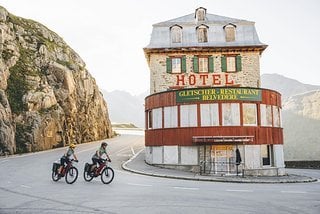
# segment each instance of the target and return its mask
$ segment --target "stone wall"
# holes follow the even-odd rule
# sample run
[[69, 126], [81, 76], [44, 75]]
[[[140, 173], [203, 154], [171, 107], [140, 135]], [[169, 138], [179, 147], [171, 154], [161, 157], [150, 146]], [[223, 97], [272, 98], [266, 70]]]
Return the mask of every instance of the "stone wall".
[[[259, 52], [244, 52], [240, 53], [242, 60], [242, 70], [238, 72], [232, 73], [222, 72], [221, 67], [221, 58], [222, 54], [226, 54], [228, 53], [197, 52], [191, 52], [186, 54], [182, 53], [171, 54], [150, 54], [149, 64], [150, 72], [150, 93], [155, 93], [167, 90], [171, 88], [180, 88], [205, 87], [218, 87], [227, 86], [254, 87], [260, 87], [260, 63], [259, 65], [260, 56]], [[214, 60], [214, 73], [193, 73], [193, 57], [196, 55], [213, 56]], [[186, 66], [187, 70], [186, 73], [176, 74], [168, 74], [166, 71], [166, 58], [170, 56], [182, 56], [186, 56]], [[196, 84], [190, 85], [191, 82]], [[202, 76], [204, 75], [209, 75], [206, 77]], [[182, 85], [184, 81], [185, 85]]]

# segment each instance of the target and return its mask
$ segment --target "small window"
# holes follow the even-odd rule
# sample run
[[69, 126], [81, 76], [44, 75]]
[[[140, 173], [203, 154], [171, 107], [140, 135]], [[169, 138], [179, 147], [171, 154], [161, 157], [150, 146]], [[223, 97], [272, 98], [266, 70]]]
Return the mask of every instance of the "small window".
[[172, 106], [168, 107], [164, 107], [164, 128], [173, 128], [178, 126], [178, 119], [177, 110], [177, 106]]
[[153, 129], [163, 128], [162, 127], [162, 108], [155, 108], [157, 109], [153, 109], [152, 112], [152, 125]]
[[225, 33], [226, 42], [231, 42], [235, 41], [235, 26], [231, 24], [229, 24], [224, 27]]
[[183, 127], [197, 127], [197, 105], [181, 105], [180, 108], [180, 126]]
[[219, 108], [217, 103], [213, 103], [211, 104], [200, 104], [201, 122], [201, 126], [205, 127], [206, 126], [219, 126], [219, 112], [218, 108]]
[[223, 103], [222, 106], [222, 125], [225, 126], [239, 126], [240, 124], [240, 110], [239, 103]]
[[148, 128], [151, 129], [152, 129], [153, 125], [152, 127], [153, 122], [152, 117], [152, 110], [148, 111]]
[[182, 37], [182, 27], [177, 25], [176, 25], [172, 27], [171, 28], [171, 39], [172, 43], [181, 43]]
[[193, 72], [196, 73], [213, 73], [214, 71], [214, 58], [212, 56], [206, 57], [208, 56], [194, 56], [193, 59]]
[[197, 21], [205, 21], [206, 11], [206, 9], [202, 7], [201, 7], [197, 9], [196, 10], [195, 16]]
[[199, 25], [201, 26], [197, 27], [197, 32], [198, 42], [200, 43], [204, 43], [208, 42], [208, 27], [205, 25]]
[[257, 126], [257, 111], [256, 104], [250, 103], [243, 103], [243, 125], [246, 126]]
[[261, 104], [260, 107], [261, 126], [265, 126], [270, 127], [272, 126], [272, 106], [270, 105]]
[[186, 71], [186, 57], [184, 56], [182, 57], [171, 57], [166, 59], [166, 69], [167, 73], [171, 73], [175, 74], [180, 73], [185, 73]]
[[238, 72], [242, 70], [242, 60], [240, 55], [236, 55], [238, 56], [222, 56], [221, 59], [221, 66], [222, 72]]

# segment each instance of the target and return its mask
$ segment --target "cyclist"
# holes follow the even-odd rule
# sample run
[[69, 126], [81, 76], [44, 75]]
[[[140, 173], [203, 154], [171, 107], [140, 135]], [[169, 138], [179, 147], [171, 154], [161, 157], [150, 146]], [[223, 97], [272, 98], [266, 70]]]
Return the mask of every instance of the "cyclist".
[[70, 162], [70, 158], [72, 154], [74, 159], [77, 163], [78, 161], [76, 154], [75, 156], [74, 150], [76, 146], [74, 143], [71, 143], [69, 146], [69, 147], [66, 153], [62, 156], [60, 160], [60, 164], [61, 164], [59, 168], [59, 175], [63, 174], [61, 173], [64, 166]]
[[100, 147], [95, 153], [92, 157], [93, 167], [92, 165], [91, 172], [95, 171], [94, 170], [94, 169], [97, 165], [98, 162], [99, 166], [103, 163], [102, 157], [104, 153], [106, 156], [108, 161], [111, 162], [111, 160], [108, 154], [107, 155], [106, 147], [109, 145], [105, 142], [102, 142]]

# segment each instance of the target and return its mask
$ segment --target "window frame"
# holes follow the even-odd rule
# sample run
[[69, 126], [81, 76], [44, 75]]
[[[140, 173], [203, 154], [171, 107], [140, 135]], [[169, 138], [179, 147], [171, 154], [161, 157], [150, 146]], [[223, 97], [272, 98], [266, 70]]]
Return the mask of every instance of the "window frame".
[[171, 42], [174, 43], [181, 43], [182, 41], [182, 28], [183, 30], [182, 26], [176, 25], [172, 25], [174, 26], [170, 27], [170, 32]]
[[206, 25], [202, 24], [196, 27], [197, 36], [197, 39], [198, 43], [207, 43], [208, 41], [208, 31], [209, 27]]

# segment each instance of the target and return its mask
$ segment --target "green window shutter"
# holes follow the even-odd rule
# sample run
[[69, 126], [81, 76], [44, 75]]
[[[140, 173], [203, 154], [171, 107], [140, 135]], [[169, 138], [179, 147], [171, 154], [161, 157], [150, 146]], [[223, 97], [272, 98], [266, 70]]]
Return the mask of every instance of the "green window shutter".
[[199, 73], [198, 58], [197, 56], [194, 56], [193, 61], [193, 72], [195, 73]]
[[214, 71], [214, 59], [211, 55], [208, 59], [209, 66], [208, 64], [209, 68], [208, 71], [209, 69], [209, 73], [213, 73]]
[[168, 73], [172, 73], [172, 62], [171, 58], [167, 58], [166, 61], [166, 72]]
[[182, 59], [181, 65], [182, 73], [186, 73], [186, 56], [183, 56]]
[[221, 66], [222, 72], [226, 72], [227, 71], [227, 67], [226, 58], [227, 57], [223, 56], [221, 58]]
[[236, 55], [236, 69], [237, 71], [241, 71], [242, 70], [242, 66], [241, 57], [239, 54], [237, 57]]

